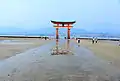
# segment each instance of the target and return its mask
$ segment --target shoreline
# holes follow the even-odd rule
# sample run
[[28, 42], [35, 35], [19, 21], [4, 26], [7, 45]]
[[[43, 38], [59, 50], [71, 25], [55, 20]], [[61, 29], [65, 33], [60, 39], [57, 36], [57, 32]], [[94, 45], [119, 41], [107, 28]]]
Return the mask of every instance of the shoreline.
[[[46, 38], [55, 39], [55, 36], [48, 36], [50, 35], [46, 36], [40, 36], [34, 35], [36, 36], [28, 35], [30, 36], [20, 35], [7, 35], [5, 36], [0, 36], [0, 38], [38, 38], [42, 39]], [[105, 40], [118, 41], [120, 40], [120, 38], [116, 37], [97, 37], [98, 40]], [[77, 37], [71, 36], [71, 40], [73, 38], [85, 39], [90, 40], [94, 37], [89, 36], [91, 37], [84, 37], [80, 36], [82, 37]], [[63, 39], [63, 38], [67, 36], [60, 36], [62, 37], [59, 37]]]

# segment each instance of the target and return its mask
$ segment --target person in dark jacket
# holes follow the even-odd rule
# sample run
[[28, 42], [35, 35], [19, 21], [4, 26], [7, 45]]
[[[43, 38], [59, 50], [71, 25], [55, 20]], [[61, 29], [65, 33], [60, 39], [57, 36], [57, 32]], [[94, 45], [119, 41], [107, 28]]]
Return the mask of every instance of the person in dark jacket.
[[98, 42], [98, 40], [96, 36], [95, 41], [97, 44]]
[[77, 40], [78, 46], [79, 48], [80, 46], [80, 39]]
[[94, 44], [95, 40], [94, 36], [92, 39], [92, 44]]
[[80, 39], [78, 39], [78, 43], [80, 43]]

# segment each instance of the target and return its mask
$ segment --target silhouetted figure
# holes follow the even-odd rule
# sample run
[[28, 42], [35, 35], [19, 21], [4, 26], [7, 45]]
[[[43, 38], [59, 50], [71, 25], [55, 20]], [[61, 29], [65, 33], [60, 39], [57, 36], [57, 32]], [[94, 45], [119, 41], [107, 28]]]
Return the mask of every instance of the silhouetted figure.
[[67, 38], [65, 37], [64, 37], [65, 39]]
[[78, 43], [80, 43], [80, 39], [78, 39]]
[[92, 40], [92, 44], [94, 44], [95, 40], [93, 36]]
[[45, 40], [47, 40], [47, 37], [45, 37]]
[[78, 46], [79, 48], [80, 46], [80, 39], [77, 40]]
[[119, 47], [120, 45], [120, 39], [119, 41]]
[[95, 43], [98, 43], [98, 39], [96, 37], [95, 39]]

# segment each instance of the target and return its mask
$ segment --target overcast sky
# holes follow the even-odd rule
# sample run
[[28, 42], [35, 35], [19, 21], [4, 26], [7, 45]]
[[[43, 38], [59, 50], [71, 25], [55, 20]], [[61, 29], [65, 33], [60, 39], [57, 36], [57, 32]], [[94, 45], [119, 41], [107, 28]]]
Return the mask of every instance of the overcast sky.
[[52, 27], [52, 25], [50, 22], [50, 20], [68, 20], [68, 21], [72, 20], [76, 20], [75, 28], [80, 28], [89, 30], [102, 29], [107, 28], [113, 29], [113, 27], [118, 30], [119, 29], [120, 31], [120, 1], [118, 0], [0, 0], [0, 27], [18, 27], [26, 29], [31, 29], [43, 27]]

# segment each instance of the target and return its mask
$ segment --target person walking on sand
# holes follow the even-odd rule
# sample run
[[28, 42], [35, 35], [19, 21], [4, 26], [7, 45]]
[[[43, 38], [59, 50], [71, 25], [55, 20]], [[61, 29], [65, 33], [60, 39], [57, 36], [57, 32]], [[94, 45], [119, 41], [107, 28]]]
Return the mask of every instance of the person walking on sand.
[[97, 36], [95, 39], [95, 43], [99, 42], [98, 41]]
[[118, 43], [120, 47], [120, 38], [119, 40], [119, 43]]
[[94, 44], [95, 40], [93, 36], [92, 40], [92, 44]]
[[77, 40], [78, 46], [79, 48], [80, 46], [80, 39]]
[[80, 43], [80, 39], [78, 39], [78, 43]]

